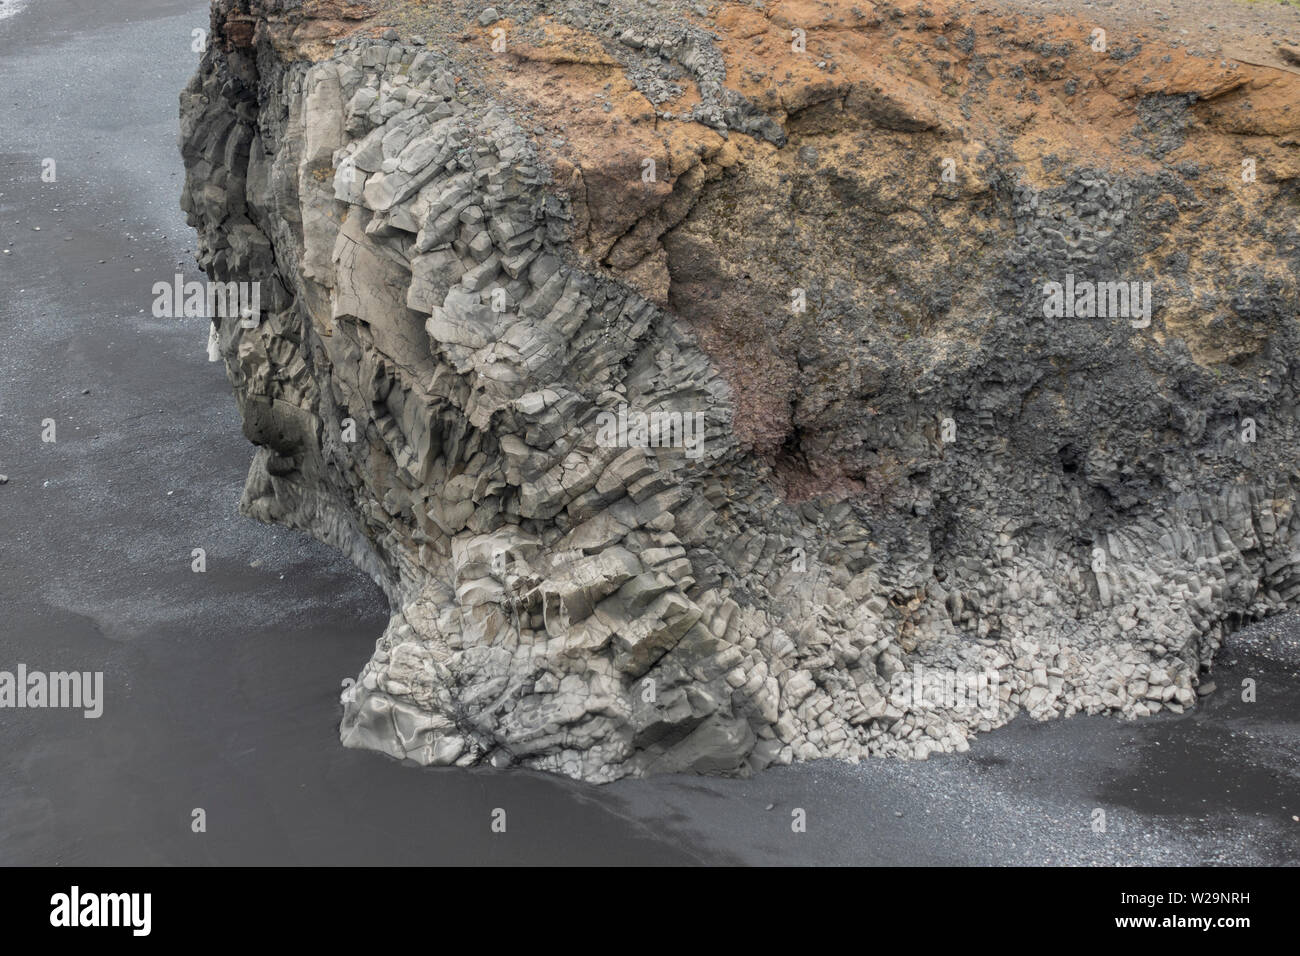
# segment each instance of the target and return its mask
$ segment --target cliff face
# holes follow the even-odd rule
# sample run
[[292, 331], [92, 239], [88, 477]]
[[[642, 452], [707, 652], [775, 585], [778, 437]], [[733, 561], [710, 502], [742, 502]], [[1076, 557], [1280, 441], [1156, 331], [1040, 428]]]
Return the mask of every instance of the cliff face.
[[[1300, 428], [1296, 359], [1300, 261], [1300, 75], [1288, 68], [1193, 54], [1167, 37], [1096, 36], [1088, 20], [1032, 17], [994, 4], [570, 2], [500, 4], [214, 0], [211, 47], [181, 101], [187, 208], [210, 279], [262, 283], [259, 321], [217, 320], [218, 342], [255, 455], [241, 506], [247, 515], [303, 529], [346, 551], [387, 589], [394, 617], [343, 703], [342, 741], [428, 764], [523, 765], [596, 781], [657, 771], [743, 772], [797, 759], [948, 752], [1016, 715], [1183, 710], [1224, 634], [1242, 621], [1294, 606], [1300, 593], [1300, 518], [1293, 513]], [[950, 692], [975, 682], [978, 702]]]

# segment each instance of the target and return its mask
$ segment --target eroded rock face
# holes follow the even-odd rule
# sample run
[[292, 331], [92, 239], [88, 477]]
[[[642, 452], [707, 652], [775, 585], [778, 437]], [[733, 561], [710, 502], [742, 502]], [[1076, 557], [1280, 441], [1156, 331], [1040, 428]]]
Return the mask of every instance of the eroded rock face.
[[[484, 17], [479, 5], [215, 0], [212, 45], [182, 100], [185, 201], [211, 279], [261, 282], [260, 321], [219, 320], [219, 344], [255, 455], [241, 507], [248, 515], [302, 529], [344, 550], [386, 588], [394, 616], [345, 701], [342, 741], [431, 765], [522, 765], [595, 781], [660, 771], [739, 773], [800, 759], [964, 750], [968, 736], [1015, 717], [1185, 709], [1227, 629], [1295, 604], [1300, 591], [1300, 519], [1293, 511], [1300, 426], [1296, 385], [1300, 75], [1118, 38], [1097, 54], [1086, 21], [1041, 21], [944, 4], [801, 3], [511, 3]], [[1080, 289], [1102, 281], [1134, 290], [1130, 311], [1093, 317], [1049, 316], [1047, 283]]]

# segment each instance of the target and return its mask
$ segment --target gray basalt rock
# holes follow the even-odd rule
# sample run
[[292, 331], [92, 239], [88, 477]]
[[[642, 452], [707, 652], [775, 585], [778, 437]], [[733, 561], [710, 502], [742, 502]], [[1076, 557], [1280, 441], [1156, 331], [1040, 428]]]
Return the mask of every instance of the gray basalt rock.
[[[799, 331], [800, 396], [785, 446], [765, 450], [737, 435], [737, 383], [725, 372], [750, 344], [706, 348], [688, 295], [656, 304], [616, 269], [578, 253], [573, 196], [558, 188], [526, 122], [445, 52], [392, 40], [349, 38], [321, 59], [295, 59], [261, 34], [236, 42], [227, 27], [182, 97], [183, 204], [199, 235], [199, 261], [212, 280], [260, 281], [264, 314], [254, 328], [219, 319], [218, 340], [249, 439], [258, 446], [240, 507], [247, 515], [303, 530], [343, 550], [385, 588], [393, 617], [344, 700], [341, 740], [424, 765], [526, 766], [596, 782], [655, 772], [744, 773], [801, 758], [948, 753], [1024, 711], [1034, 718], [1109, 711], [1132, 717], [1188, 707], [1224, 633], [1246, 620], [1294, 606], [1300, 596], [1300, 517], [1295, 514], [1297, 423], [1295, 289], [1222, 251], [1239, 278], [1224, 311], [1254, 340], [1250, 370], [1220, 387], [1175, 335], [1144, 335], [1126, 322], [1053, 330], [1041, 320], [1043, 277], [1125, 274], [1164, 239], [1159, 202], [1182, 188], [1174, 173], [1076, 168], [1051, 187], [994, 175], [978, 189], [980, 253], [925, 288], [904, 288], [890, 309], [947, 315], [945, 334], [913, 337], [899, 317], [871, 312], [844, 275], [806, 281], [828, 322]], [[752, 142], [774, 161], [815, 165], [828, 148], [729, 88], [721, 52], [696, 26], [638, 35], [575, 2], [562, 12], [626, 51], [677, 62], [702, 90], [696, 120]], [[698, 285], [716, 250], [708, 234], [732, 173], [693, 183], [694, 204], [659, 214], [669, 271], [682, 290]], [[861, 211], [860, 232], [835, 239], [870, 250], [881, 270], [908, 275], [913, 252], [883, 226], [899, 207], [823, 169], [821, 183], [842, 183], [837, 202]], [[798, 285], [804, 249], [821, 241], [816, 207], [742, 252], [756, 284], [770, 272]], [[921, 142], [946, 122], [939, 108], [900, 106], [888, 90], [865, 100], [853, 122]], [[846, 479], [809, 496], [792, 493], [791, 468], [817, 471], [834, 458]], [[1241, 441], [1241, 419], [1254, 419], [1268, 440]], [[217, 37], [240, 6], [217, 0]], [[1293, 208], [1289, 245], [1275, 250], [1298, 267]], [[869, 333], [854, 342], [840, 334], [852, 319]], [[1172, 262], [1164, 296], [1183, 280]], [[1171, 126], [1156, 152], [1176, 148]]]

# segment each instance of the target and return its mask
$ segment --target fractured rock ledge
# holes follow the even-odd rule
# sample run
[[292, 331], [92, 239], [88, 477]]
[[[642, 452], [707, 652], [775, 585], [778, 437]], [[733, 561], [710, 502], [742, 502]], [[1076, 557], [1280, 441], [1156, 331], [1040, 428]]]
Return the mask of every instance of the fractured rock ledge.
[[[183, 200], [211, 280], [261, 282], [261, 321], [216, 320], [217, 340], [255, 456], [241, 506], [248, 515], [304, 530], [345, 551], [386, 589], [393, 618], [344, 701], [342, 741], [427, 765], [530, 766], [596, 782], [661, 771], [742, 773], [803, 758], [946, 753], [1012, 718], [1110, 712], [1132, 716], [1187, 709], [1226, 632], [1300, 603], [1298, 327], [1300, 256], [1300, 73], [1192, 53], [1172, 40], [1111, 30], [1107, 51], [1094, 51], [1088, 20], [1035, 17], [998, 4], [522, 2], [482, 5], [364, 0], [214, 0], [211, 46], [182, 98]], [[1149, 281], [1151, 319], [1045, 317], [1044, 283]], [[991, 689], [976, 708], [916, 692], [938, 674]], [[636, 431], [642, 421], [664, 421], [657, 443]]]

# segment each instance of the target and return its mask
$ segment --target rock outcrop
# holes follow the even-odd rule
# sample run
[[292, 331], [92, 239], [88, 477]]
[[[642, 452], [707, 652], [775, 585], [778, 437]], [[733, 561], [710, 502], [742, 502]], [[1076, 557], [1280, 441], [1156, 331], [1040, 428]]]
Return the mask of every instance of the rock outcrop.
[[797, 759], [943, 753], [1012, 718], [1111, 712], [1132, 716], [1187, 709], [1223, 635], [1244, 621], [1295, 606], [1300, 592], [1298, 329], [1300, 254], [1300, 73], [1189, 52], [1174, 39], [1096, 30], [1085, 18], [1036, 18], [990, 3], [585, 1], [482, 4], [346, 0], [214, 0], [211, 44], [181, 102], [186, 206], [210, 280], [260, 282], [262, 314], [217, 319], [216, 336], [255, 455], [242, 503], [245, 514], [304, 530], [346, 551], [386, 589], [393, 618], [344, 701], [342, 741], [430, 765], [521, 765], [594, 781], [662, 771], [741, 773]]

